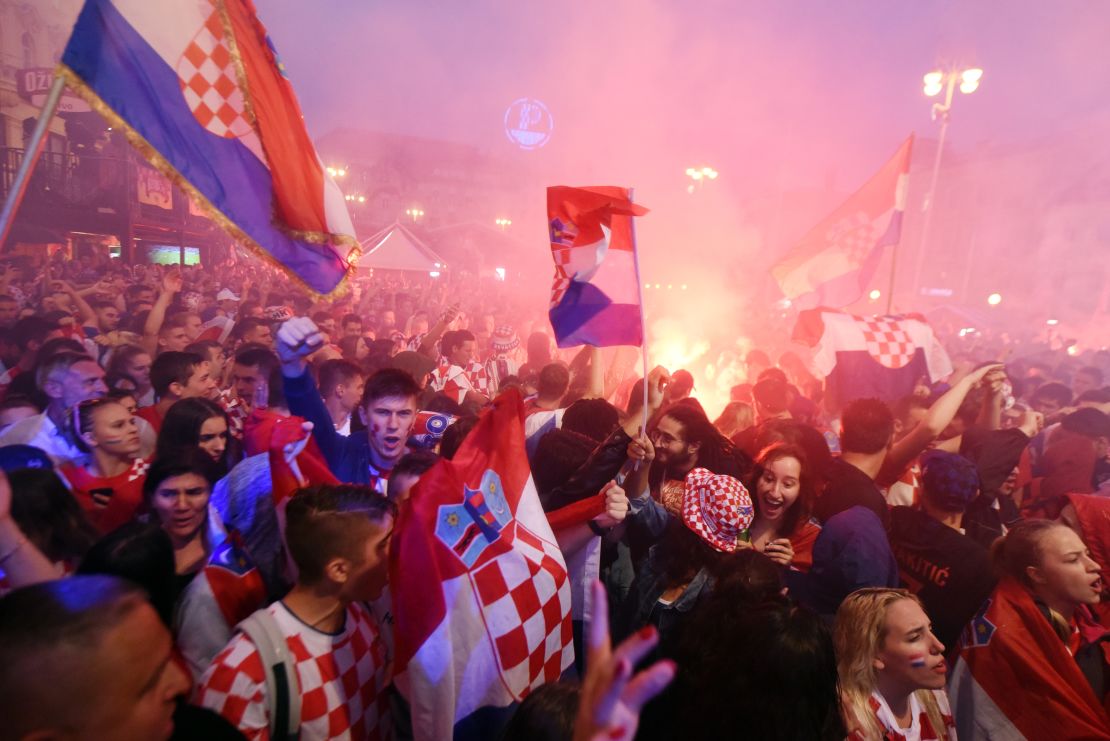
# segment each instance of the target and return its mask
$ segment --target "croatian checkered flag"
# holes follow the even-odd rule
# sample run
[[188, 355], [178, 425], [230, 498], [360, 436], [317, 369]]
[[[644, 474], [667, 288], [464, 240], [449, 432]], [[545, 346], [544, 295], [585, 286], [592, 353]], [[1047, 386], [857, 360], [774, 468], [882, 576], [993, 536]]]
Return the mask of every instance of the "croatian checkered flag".
[[814, 309], [800, 312], [793, 336], [794, 340], [814, 348], [814, 363], [819, 373], [827, 377], [827, 396], [837, 409], [858, 398], [877, 398], [891, 403], [913, 392], [914, 384], [923, 377], [934, 383], [953, 372], [948, 355], [923, 316], [916, 314], [864, 317], [827, 309]]
[[390, 574], [395, 630], [395, 684], [410, 705], [414, 739], [451, 739], [454, 725], [482, 707], [509, 707], [546, 682], [556, 681], [573, 660], [570, 587], [564, 561], [536, 493], [525, 454], [522, 398], [515, 388], [499, 396], [451, 460], [441, 460], [421, 478], [397, 519], [391, 550]]

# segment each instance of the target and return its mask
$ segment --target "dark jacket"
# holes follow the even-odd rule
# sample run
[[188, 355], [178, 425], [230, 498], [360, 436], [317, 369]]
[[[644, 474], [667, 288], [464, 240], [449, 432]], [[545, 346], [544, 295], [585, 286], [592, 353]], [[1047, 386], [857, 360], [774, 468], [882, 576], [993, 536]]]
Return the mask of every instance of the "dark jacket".
[[[617, 475], [627, 458], [627, 449], [631, 439], [622, 428], [618, 428], [594, 450], [586, 461], [563, 485], [555, 487], [540, 499], [544, 511], [551, 512], [597, 494], [603, 487]], [[627, 492], [630, 498], [637, 495], [632, 492]]]
[[706, 568], [700, 569], [680, 596], [668, 606], [657, 601], [666, 589], [658, 566], [661, 545], [655, 545], [649, 550], [648, 555], [639, 566], [617, 635], [622, 638], [649, 624], [657, 628], [660, 635], [659, 651], [664, 655], [670, 655], [688, 615], [703, 599], [707, 598], [715, 581]]
[[290, 412], [313, 423], [313, 436], [321, 450], [333, 474], [342, 482], [357, 484], [371, 484], [371, 462], [369, 439], [365, 433], [348, 437], [341, 436], [336, 430], [311, 373], [307, 371], [299, 377], [283, 377], [285, 396]]
[[809, 573], [784, 571], [784, 582], [788, 588], [788, 596], [827, 619], [831, 619], [844, 598], [858, 589], [866, 587], [896, 587], [899, 582], [897, 563], [891, 551], [885, 530], [877, 515], [871, 510], [861, 506], [856, 506], [831, 517], [825, 524], [814, 545], [813, 564]]
[[919, 510], [902, 506], [891, 509], [890, 545], [898, 563], [901, 580], [909, 590], [918, 596], [933, 623], [933, 632], [948, 650], [955, 647], [961, 632], [974, 616], [996, 586], [987, 549], [969, 537], [945, 525]]
[[818, 497], [814, 510], [814, 517], [823, 524], [834, 516], [856, 506], [863, 506], [874, 512], [885, 527], [889, 521], [889, 513], [886, 501], [877, 485], [866, 473], [840, 458], [835, 458], [828, 468], [828, 483], [824, 493]]

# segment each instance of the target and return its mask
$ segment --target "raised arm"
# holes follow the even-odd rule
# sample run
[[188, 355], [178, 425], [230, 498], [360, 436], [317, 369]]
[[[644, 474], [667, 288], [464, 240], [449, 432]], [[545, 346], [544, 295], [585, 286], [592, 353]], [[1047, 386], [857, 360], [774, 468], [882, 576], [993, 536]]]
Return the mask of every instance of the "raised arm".
[[157, 337], [165, 318], [168, 308], [174, 297], [183, 288], [183, 279], [179, 273], [169, 272], [163, 278], [162, 283], [163, 287], [148, 316], [144, 326], [142, 341], [142, 346], [153, 356], [157, 351]]
[[926, 449], [951, 423], [967, 396], [974, 387], [992, 374], [999, 377], [1002, 372], [1002, 364], [995, 364], [982, 367], [962, 377], [929, 408], [924, 419], [905, 436], [894, 444], [883, 465], [884, 473], [897, 475]]

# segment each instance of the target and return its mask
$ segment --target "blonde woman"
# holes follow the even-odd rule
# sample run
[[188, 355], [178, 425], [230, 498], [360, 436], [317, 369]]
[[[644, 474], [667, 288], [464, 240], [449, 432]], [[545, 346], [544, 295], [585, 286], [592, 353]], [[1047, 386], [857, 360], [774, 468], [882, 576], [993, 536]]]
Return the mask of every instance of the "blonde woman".
[[871, 588], [856, 591], [845, 599], [837, 612], [834, 635], [844, 719], [852, 741], [955, 741], [956, 734], [944, 688], [947, 669], [943, 655], [944, 647], [932, 633], [930, 621], [916, 597], [906, 590]]
[[1090, 611], [1101, 602], [1102, 585], [1101, 569], [1078, 534], [1067, 525], [1047, 520], [1022, 520], [992, 546], [992, 559], [1001, 581], [963, 634], [950, 686], [958, 731], [964, 739], [1051, 739], [1110, 738], [1110, 719], [1106, 712], [1110, 667], [1105, 650], [1110, 637]]
[[737, 434], [753, 427], [755, 423], [753, 405], [744, 402], [732, 401], [726, 405], [719, 416], [713, 423], [722, 434], [730, 439]]

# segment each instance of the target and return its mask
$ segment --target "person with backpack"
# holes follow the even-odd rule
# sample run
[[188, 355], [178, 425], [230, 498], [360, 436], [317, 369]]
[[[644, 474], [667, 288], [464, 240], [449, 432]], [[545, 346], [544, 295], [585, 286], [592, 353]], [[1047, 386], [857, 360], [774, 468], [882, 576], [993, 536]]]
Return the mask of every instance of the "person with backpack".
[[286, 535], [287, 550], [298, 571], [298, 580], [285, 597], [240, 623], [239, 631], [203, 675], [196, 697], [198, 704], [218, 712], [251, 739], [367, 739], [390, 738], [390, 685], [385, 646], [376, 622], [364, 603], [378, 598], [386, 584], [389, 548], [396, 506], [366, 485], [340, 485], [311, 486], [296, 493], [286, 506]]

